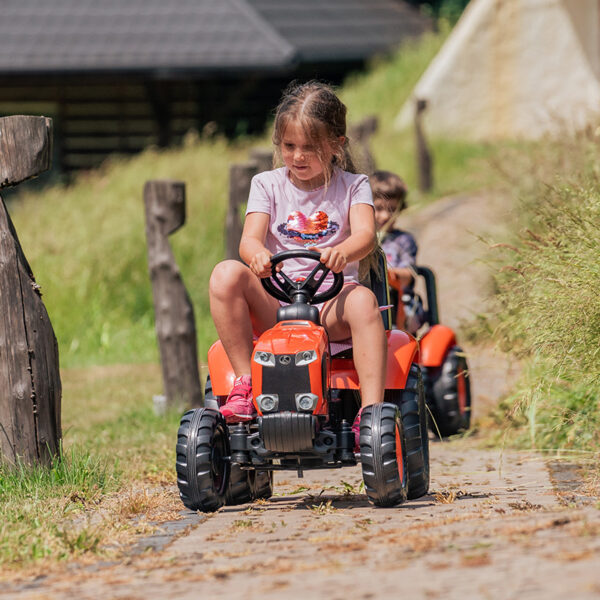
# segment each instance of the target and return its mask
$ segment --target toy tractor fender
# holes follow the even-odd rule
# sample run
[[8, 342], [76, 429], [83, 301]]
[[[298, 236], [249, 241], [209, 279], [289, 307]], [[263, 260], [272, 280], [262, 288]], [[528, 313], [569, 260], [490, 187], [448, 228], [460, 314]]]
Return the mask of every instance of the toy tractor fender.
[[235, 378], [235, 374], [228, 357], [220, 340], [217, 340], [210, 348], [208, 352], [207, 358], [213, 393], [216, 396], [227, 396], [231, 390], [233, 386]]
[[[387, 357], [385, 389], [404, 389], [407, 380], [411, 365], [419, 360], [419, 347], [417, 341], [409, 334], [400, 330], [386, 331], [388, 347]], [[360, 389], [358, 378], [352, 359], [332, 358], [331, 368], [330, 387], [338, 389]]]
[[456, 339], [453, 330], [446, 326], [438, 324], [430, 328], [424, 336], [419, 341], [421, 359], [420, 364], [425, 367], [438, 367], [442, 365], [450, 349], [456, 345]]

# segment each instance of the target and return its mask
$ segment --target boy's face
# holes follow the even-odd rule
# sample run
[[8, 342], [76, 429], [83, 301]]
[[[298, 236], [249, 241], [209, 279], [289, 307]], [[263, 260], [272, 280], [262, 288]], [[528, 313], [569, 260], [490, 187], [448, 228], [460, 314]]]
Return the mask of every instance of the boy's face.
[[395, 213], [398, 207], [398, 201], [394, 199], [374, 198], [375, 217], [377, 228], [379, 229], [389, 221]]

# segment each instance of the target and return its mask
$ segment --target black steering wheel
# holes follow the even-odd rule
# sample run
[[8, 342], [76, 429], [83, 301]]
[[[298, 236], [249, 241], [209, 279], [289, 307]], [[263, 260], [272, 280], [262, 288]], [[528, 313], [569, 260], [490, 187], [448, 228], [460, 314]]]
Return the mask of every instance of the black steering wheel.
[[[279, 252], [271, 257], [271, 277], [262, 278], [261, 282], [266, 291], [275, 298], [282, 301], [292, 303], [319, 304], [336, 296], [342, 288], [344, 280], [342, 272], [334, 273], [334, 281], [330, 288], [320, 294], [316, 293], [330, 270], [320, 260], [320, 254], [314, 250], [296, 249]], [[282, 271], [277, 271], [276, 266], [283, 261], [295, 258], [305, 258], [314, 260], [317, 264], [305, 280], [294, 282]], [[277, 283], [278, 288], [272, 282]]]

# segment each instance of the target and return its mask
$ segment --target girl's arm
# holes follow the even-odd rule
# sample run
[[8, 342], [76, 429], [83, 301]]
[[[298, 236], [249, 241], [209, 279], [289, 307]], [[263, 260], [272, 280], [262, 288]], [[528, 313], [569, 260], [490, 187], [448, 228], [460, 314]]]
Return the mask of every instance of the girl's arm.
[[266, 213], [254, 212], [246, 216], [239, 248], [239, 254], [242, 259], [259, 278], [268, 277], [271, 273], [271, 265], [270, 261], [272, 253], [263, 245], [265, 241], [270, 219], [270, 215]]
[[318, 249], [321, 253], [321, 262], [336, 273], [342, 271], [348, 262], [354, 262], [368, 255], [374, 249], [376, 237], [374, 210], [371, 205], [360, 203], [350, 207], [349, 216], [351, 235], [345, 240], [336, 246]]

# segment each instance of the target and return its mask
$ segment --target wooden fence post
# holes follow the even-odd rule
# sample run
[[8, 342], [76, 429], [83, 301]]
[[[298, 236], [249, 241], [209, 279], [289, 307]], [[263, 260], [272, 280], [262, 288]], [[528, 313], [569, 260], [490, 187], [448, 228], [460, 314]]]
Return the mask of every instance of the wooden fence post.
[[155, 315], [155, 323], [160, 353], [165, 395], [167, 399], [167, 406], [179, 409], [202, 406], [203, 400], [198, 367], [196, 329], [193, 309], [167, 237], [178, 230], [185, 222], [185, 186], [184, 182], [155, 180], [145, 182], [144, 193], [149, 270], [152, 285]]
[[239, 259], [239, 245], [243, 227], [240, 212], [240, 208], [243, 203], [247, 201], [252, 177], [257, 173], [257, 164], [253, 161], [245, 163], [231, 165], [230, 170], [229, 203], [225, 226], [226, 230], [226, 259]]
[[259, 173], [273, 169], [273, 150], [268, 148], [254, 148], [249, 152], [250, 160], [256, 164], [256, 173]]
[[422, 122], [422, 115], [427, 107], [427, 101], [422, 99], [417, 99], [415, 103], [415, 116], [414, 120], [416, 144], [418, 179], [418, 187], [420, 191], [427, 192], [431, 190], [433, 186], [432, 169], [432, 156], [430, 151], [424, 134]]
[[[58, 345], [46, 310], [41, 298], [41, 293], [22, 249], [16, 232], [3, 200], [0, 197], [0, 461], [13, 465], [17, 462], [48, 464], [58, 452], [61, 436], [61, 385], [59, 368]], [[36, 176], [51, 166], [52, 120], [44, 117], [13, 116], [0, 119], [0, 189]]]
[[375, 160], [370, 149], [370, 137], [377, 131], [378, 125], [378, 119], [374, 116], [370, 116], [365, 118], [357, 124], [353, 124], [349, 129], [349, 134], [351, 139], [360, 150], [361, 158], [361, 163], [357, 166], [360, 171], [369, 175], [375, 171], [376, 167]]

